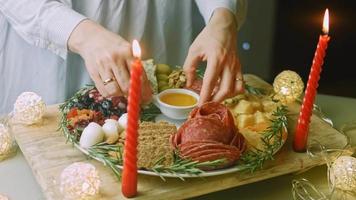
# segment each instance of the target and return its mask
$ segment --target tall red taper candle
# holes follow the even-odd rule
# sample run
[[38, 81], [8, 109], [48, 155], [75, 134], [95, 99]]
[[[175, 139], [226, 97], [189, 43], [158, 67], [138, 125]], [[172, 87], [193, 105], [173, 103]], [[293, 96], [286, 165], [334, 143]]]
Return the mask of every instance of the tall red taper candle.
[[305, 152], [307, 144], [309, 128], [310, 121], [313, 109], [314, 100], [317, 92], [318, 82], [320, 78], [320, 75], [322, 68], [326, 51], [330, 37], [328, 36], [329, 26], [329, 14], [328, 9], [326, 9], [323, 22], [323, 35], [320, 35], [318, 45], [314, 57], [305, 92], [305, 94], [298, 121], [294, 138], [294, 142], [293, 147], [296, 152]]
[[137, 149], [138, 139], [139, 117], [140, 107], [141, 85], [141, 80], [143, 69], [140, 58], [140, 48], [138, 43], [135, 39], [133, 42], [133, 53], [136, 58], [134, 62], [131, 67], [130, 74], [130, 86], [128, 98], [128, 119], [127, 123], [126, 136], [124, 148], [123, 168], [122, 179], [122, 192], [124, 196], [128, 198], [133, 197], [137, 194]]

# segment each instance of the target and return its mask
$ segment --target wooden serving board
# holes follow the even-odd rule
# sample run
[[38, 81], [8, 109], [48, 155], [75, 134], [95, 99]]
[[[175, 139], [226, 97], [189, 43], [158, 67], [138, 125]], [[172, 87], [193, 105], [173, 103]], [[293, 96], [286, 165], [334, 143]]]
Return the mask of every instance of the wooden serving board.
[[[125, 199], [121, 193], [121, 185], [109, 168], [94, 160], [89, 160], [85, 155], [68, 143], [66, 143], [65, 138], [58, 129], [58, 105], [48, 106], [42, 125], [30, 126], [14, 125], [13, 130], [16, 139], [35, 176], [43, 191], [44, 195], [47, 199], [55, 199], [61, 200], [63, 197], [59, 190], [59, 177], [62, 170], [66, 167], [74, 162], [82, 161], [91, 163], [98, 169], [102, 182], [100, 190], [101, 195], [101, 199]], [[178, 179], [168, 178], [166, 182], [155, 176], [139, 175], [138, 195], [136, 199], [179, 199], [197, 196], [262, 180], [281, 175], [308, 169], [312, 167], [324, 164], [323, 160], [310, 158], [306, 153], [295, 153], [292, 149], [292, 139], [298, 116], [299, 108], [298, 104], [289, 105], [289, 136], [287, 142], [281, 150], [275, 156], [276, 159], [265, 164], [264, 169], [252, 173], [246, 172], [240, 172], [204, 178], [189, 178], [184, 182]], [[313, 139], [317, 140], [325, 146], [335, 148], [342, 148], [346, 143], [346, 138], [339, 132], [317, 117], [313, 115], [310, 130], [309, 142]], [[254, 75], [245, 75], [245, 80], [252, 86], [271, 89], [270, 85]]]

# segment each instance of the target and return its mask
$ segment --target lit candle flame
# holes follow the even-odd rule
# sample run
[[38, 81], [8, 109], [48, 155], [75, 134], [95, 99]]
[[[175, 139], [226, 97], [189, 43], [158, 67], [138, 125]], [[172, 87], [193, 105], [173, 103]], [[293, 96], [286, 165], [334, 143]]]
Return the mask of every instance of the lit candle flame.
[[329, 31], [329, 12], [327, 8], [324, 15], [323, 24], [323, 28], [322, 30], [324, 34], [328, 35]]
[[139, 58], [141, 58], [141, 49], [137, 40], [133, 40], [132, 47], [134, 57]]

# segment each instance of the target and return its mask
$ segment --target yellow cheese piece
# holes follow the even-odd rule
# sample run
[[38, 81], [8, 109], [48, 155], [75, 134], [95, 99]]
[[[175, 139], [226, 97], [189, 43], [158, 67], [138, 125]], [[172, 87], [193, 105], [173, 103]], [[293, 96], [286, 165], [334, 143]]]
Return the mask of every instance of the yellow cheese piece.
[[241, 100], [235, 107], [233, 110], [233, 112], [235, 115], [238, 114], [252, 114], [254, 113], [254, 109], [251, 103], [251, 102], [245, 100]]
[[254, 120], [256, 124], [263, 123], [268, 123], [268, 119], [265, 114], [259, 111], [257, 111], [254, 115], [255, 120], [254, 118]]
[[253, 114], [243, 114], [245, 115], [241, 115], [237, 116], [237, 125], [239, 129], [254, 125], [255, 123], [255, 119]]
[[270, 100], [264, 100], [266, 101], [262, 101], [263, 109], [265, 112], [271, 112], [275, 111], [277, 107], [277, 103], [274, 102]]
[[251, 103], [253, 108], [254, 108], [255, 111], [258, 110], [262, 111], [263, 110], [263, 106], [262, 106], [261, 102], [257, 101], [252, 101]]

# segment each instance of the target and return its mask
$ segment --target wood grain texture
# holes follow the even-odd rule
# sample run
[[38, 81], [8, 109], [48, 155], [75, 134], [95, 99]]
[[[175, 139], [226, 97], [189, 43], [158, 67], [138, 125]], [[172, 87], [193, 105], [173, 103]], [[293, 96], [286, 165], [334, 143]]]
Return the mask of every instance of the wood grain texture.
[[[43, 191], [44, 195], [47, 199], [53, 199], [57, 200], [64, 199], [59, 190], [59, 177], [62, 170], [66, 167], [74, 162], [82, 161], [91, 163], [98, 169], [102, 182], [100, 190], [101, 195], [101, 199], [126, 199], [122, 196], [120, 184], [116, 179], [114, 175], [109, 168], [96, 161], [88, 159], [84, 154], [65, 141], [65, 137], [58, 130], [58, 105], [48, 106], [42, 125], [31, 126], [13, 125], [13, 131], [16, 139], [35, 176]], [[168, 178], [165, 183], [158, 177], [143, 175], [139, 175], [138, 195], [135, 199], [179, 199], [193, 197], [258, 181], [281, 175], [309, 169], [315, 166], [324, 164], [323, 160], [309, 158], [306, 153], [295, 153], [292, 149], [292, 139], [298, 116], [299, 108], [299, 104], [293, 104], [289, 106], [289, 137], [286, 144], [275, 156], [276, 160], [266, 163], [263, 169], [252, 174], [248, 172], [240, 172], [212, 177], [202, 178], [194, 178], [188, 179], [184, 182], [178, 179]], [[310, 130], [309, 141], [316, 140], [328, 147], [339, 148], [343, 147], [346, 143], [344, 136], [317, 117], [313, 115]], [[270, 85], [254, 75], [245, 75], [245, 79], [250, 85], [263, 88], [271, 88]]]

